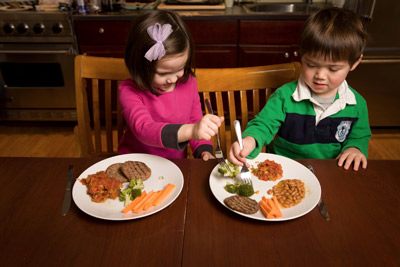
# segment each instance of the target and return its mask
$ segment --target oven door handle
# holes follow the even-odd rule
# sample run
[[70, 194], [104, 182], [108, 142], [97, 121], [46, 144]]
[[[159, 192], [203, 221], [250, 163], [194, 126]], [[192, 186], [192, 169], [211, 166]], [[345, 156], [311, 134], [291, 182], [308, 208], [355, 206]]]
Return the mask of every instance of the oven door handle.
[[69, 50], [33, 50], [35, 51], [29, 50], [0, 50], [0, 54], [71, 54], [71, 51]]

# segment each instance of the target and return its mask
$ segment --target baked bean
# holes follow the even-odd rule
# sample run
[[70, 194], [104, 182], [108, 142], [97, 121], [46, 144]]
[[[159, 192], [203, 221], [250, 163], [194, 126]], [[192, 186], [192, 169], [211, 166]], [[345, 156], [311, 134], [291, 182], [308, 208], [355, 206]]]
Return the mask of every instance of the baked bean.
[[291, 179], [287, 180], [283, 180], [273, 187], [272, 190], [268, 190], [268, 194], [272, 194], [277, 197], [277, 199], [280, 204], [283, 208], [288, 208], [296, 205], [301, 202], [301, 201], [305, 196], [305, 188], [304, 184], [305, 183], [300, 180], [296, 179]]

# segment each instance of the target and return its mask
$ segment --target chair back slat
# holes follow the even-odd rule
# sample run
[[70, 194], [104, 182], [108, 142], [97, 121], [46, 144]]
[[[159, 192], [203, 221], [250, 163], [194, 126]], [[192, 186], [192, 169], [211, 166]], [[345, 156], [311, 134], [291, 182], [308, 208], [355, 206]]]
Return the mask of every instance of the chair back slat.
[[113, 115], [112, 108], [112, 95], [111, 80], [106, 80], [105, 83], [105, 114], [106, 134], [106, 138], [107, 152], [112, 154], [113, 150], [113, 134], [112, 115]]
[[117, 154], [118, 144], [122, 137], [125, 127], [125, 121], [123, 117], [121, 107], [118, 100], [118, 86], [124, 80], [130, 77], [129, 73], [122, 58], [107, 58], [78, 55], [75, 59], [75, 78], [76, 98], [78, 125], [74, 131], [77, 135], [80, 149], [80, 155], [84, 157], [111, 156]]
[[[117, 143], [119, 144], [122, 138], [123, 133], [124, 129], [124, 119], [122, 114], [122, 110], [119, 100], [118, 102], [119, 96], [119, 91], [117, 91], [117, 97], [116, 101], [117, 111]], [[121, 81], [118, 81], [117, 86], [118, 88], [120, 85]]]
[[92, 98], [93, 98], [92, 102], [93, 122], [94, 128], [95, 146], [95, 150], [98, 154], [101, 150], [101, 136], [100, 107], [99, 90], [98, 83], [98, 79], [93, 79], [92, 81], [93, 85], [92, 90]]
[[[75, 83], [78, 126], [74, 129], [80, 146], [80, 154], [84, 157], [91, 157], [116, 155], [119, 143], [126, 127], [118, 97], [118, 88], [121, 82], [131, 76], [122, 58], [108, 58], [79, 55], [75, 59]], [[205, 99], [210, 99], [215, 113], [219, 116], [224, 116], [225, 120], [219, 129], [220, 135], [221, 148], [226, 156], [231, 143], [237, 139], [232, 127], [234, 119], [239, 119], [244, 130], [248, 122], [259, 112], [274, 89], [286, 83], [297, 79], [301, 72], [300, 63], [295, 62], [284, 64], [252, 67], [212, 69], [196, 69], [196, 76], [203, 112], [207, 113], [204, 102]], [[215, 147], [216, 140], [214, 136], [212, 140]]]
[[[290, 63], [251, 67], [229, 68], [202, 68], [196, 69], [196, 73], [198, 89], [203, 98], [209, 98], [212, 103], [218, 111], [218, 116], [225, 116], [225, 120], [219, 130], [221, 145], [224, 154], [227, 155], [231, 143], [237, 140], [236, 135], [233, 129], [233, 121], [237, 119], [241, 122], [242, 130], [246, 128], [248, 122], [256, 116], [264, 105], [273, 91], [284, 84], [298, 79], [301, 72], [301, 65], [297, 62]], [[215, 137], [212, 144], [216, 145]]]

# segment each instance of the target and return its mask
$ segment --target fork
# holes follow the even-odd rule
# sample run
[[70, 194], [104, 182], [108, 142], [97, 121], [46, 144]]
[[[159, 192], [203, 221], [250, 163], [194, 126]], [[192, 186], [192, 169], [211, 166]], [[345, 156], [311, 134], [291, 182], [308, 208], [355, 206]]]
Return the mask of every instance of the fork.
[[[233, 173], [228, 164], [227, 164], [223, 155], [223, 153], [220, 147], [220, 142], [218, 134], [218, 131], [216, 134], [217, 146], [215, 152], [215, 156], [219, 162], [220, 165], [225, 168], [231, 173]], [[205, 102], [209, 113], [212, 114], [213, 114], [213, 110], [209, 100], [205, 98]]]
[[[251, 174], [245, 163], [243, 163], [243, 166], [240, 173], [240, 181], [242, 184], [246, 184], [249, 183], [253, 186], [252, 180], [251, 178]], [[241, 151], [243, 148], [243, 143], [241, 129], [240, 122], [237, 120], [234, 121], [234, 126], [237, 137]]]

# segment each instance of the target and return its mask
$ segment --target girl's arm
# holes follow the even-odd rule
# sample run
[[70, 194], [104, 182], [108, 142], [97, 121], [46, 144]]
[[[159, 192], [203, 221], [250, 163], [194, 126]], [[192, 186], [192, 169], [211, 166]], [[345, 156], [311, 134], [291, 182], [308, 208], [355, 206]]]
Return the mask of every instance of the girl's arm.
[[144, 100], [146, 96], [144, 92], [139, 91], [131, 89], [135, 86], [131, 80], [127, 80], [120, 84], [119, 93], [119, 98], [122, 109], [122, 113], [126, 121], [127, 125], [138, 140], [147, 145], [157, 147], [164, 147], [162, 142], [161, 135], [163, 128], [169, 123], [163, 122], [159, 122], [155, 121], [150, 113], [149, 108], [145, 105]]

